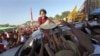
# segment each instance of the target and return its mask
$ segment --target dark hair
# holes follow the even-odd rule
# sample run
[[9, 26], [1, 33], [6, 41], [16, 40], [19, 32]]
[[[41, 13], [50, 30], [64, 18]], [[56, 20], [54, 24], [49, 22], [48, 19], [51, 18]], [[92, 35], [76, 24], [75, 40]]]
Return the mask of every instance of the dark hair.
[[47, 13], [45, 9], [41, 9], [40, 11], [40, 15], [42, 11], [43, 12], [46, 14]]

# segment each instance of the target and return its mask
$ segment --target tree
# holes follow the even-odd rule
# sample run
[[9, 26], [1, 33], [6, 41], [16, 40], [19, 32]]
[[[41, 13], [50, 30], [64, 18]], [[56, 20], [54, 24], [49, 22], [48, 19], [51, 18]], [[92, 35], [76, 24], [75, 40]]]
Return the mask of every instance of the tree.
[[59, 19], [63, 19], [63, 18], [67, 17], [70, 12], [71, 11], [65, 11], [61, 13], [63, 14], [59, 15], [60, 14], [55, 15], [54, 19], [59, 20]]
[[52, 17], [48, 17], [53, 20], [55, 19]]
[[60, 19], [60, 15], [57, 14], [54, 18], [58, 20]]
[[63, 18], [67, 17], [70, 12], [71, 11], [65, 11], [63, 12], [62, 13], [61, 18]]
[[30, 22], [32, 21], [27, 21], [23, 24], [26, 26], [28, 26], [37, 22], [38, 21], [34, 21]]

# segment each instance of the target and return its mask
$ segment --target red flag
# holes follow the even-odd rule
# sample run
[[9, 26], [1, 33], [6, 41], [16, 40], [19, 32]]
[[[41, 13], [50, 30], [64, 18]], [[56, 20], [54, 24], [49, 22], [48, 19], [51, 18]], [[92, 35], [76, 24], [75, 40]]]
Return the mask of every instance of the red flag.
[[31, 17], [31, 21], [33, 21], [32, 9], [31, 7], [30, 11]]

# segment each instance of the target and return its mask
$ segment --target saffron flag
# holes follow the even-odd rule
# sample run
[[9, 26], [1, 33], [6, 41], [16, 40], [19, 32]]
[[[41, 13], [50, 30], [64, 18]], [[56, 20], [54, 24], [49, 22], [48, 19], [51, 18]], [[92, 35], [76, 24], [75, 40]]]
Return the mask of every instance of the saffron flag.
[[70, 14], [69, 14], [67, 18], [69, 19], [67, 20], [75, 21], [76, 15], [77, 17], [78, 11], [77, 7], [76, 5]]
[[75, 21], [76, 17], [78, 13], [78, 11], [77, 6], [75, 6], [72, 12], [72, 21]]

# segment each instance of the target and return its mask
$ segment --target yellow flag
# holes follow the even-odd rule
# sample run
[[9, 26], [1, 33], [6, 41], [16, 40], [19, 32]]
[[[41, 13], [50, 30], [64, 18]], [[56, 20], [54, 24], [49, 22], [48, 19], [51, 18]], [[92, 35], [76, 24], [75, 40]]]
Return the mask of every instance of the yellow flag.
[[76, 5], [70, 14], [69, 14], [67, 18], [68, 18], [68, 20], [76, 21], [75, 20], [75, 19], [77, 15], [78, 11], [77, 7]]
[[72, 12], [72, 21], [75, 21], [76, 15], [77, 17], [78, 11], [77, 6], [75, 6]]

